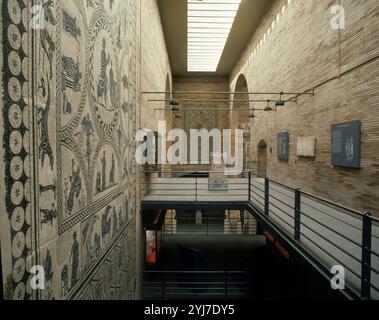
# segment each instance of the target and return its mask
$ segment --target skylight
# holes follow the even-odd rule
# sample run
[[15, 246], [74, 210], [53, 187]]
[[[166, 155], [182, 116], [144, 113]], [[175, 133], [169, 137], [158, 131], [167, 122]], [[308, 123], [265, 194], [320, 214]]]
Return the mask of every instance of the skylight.
[[187, 55], [188, 59], [188, 72], [216, 72], [218, 66], [228, 38], [238, 10], [242, 0], [188, 0], [188, 51]]

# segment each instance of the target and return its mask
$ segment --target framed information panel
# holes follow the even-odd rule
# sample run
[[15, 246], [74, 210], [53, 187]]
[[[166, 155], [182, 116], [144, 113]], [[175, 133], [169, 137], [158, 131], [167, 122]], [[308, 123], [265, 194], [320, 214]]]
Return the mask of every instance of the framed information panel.
[[332, 153], [332, 165], [335, 166], [355, 168], [361, 168], [361, 121], [353, 121], [351, 122], [341, 123], [332, 125], [331, 131]]
[[283, 133], [279, 133], [277, 139], [277, 151], [278, 159], [282, 161], [288, 161], [289, 159], [289, 133], [287, 132]]

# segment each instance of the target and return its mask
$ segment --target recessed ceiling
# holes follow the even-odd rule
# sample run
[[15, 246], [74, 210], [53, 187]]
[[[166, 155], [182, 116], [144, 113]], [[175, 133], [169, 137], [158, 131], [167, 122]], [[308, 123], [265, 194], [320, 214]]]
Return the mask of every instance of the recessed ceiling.
[[[245, 48], [251, 36], [261, 21], [264, 14], [273, 0], [206, 0], [202, 1], [190, 0], [158, 0], [159, 8], [173, 75], [184, 76], [192, 75], [196, 76], [203, 75], [225, 76], [229, 75]], [[222, 22], [209, 17], [207, 22], [195, 17], [199, 15], [203, 15], [208, 17], [219, 16], [225, 17]], [[209, 44], [209, 48], [204, 48], [197, 42], [204, 42]], [[207, 3], [220, 4], [218, 10], [213, 6], [209, 7]], [[203, 6], [205, 11], [211, 8], [213, 12], [201, 11]], [[220, 23], [217, 28], [212, 21]], [[203, 23], [195, 25], [195, 20]], [[231, 3], [227, 7], [223, 7], [226, 3]], [[211, 45], [211, 41], [218, 42]], [[200, 36], [199, 33], [206, 33]]]
[[236, 16], [240, 6], [241, 0], [188, 0], [187, 13], [187, 72], [216, 72], [223, 52], [232, 27]]

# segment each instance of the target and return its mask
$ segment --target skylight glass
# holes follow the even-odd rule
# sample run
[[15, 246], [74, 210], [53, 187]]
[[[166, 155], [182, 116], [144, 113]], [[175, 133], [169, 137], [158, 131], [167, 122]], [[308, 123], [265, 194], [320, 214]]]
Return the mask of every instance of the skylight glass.
[[237, 13], [240, 6], [241, 0], [188, 0], [188, 25], [187, 29], [188, 37], [188, 50], [187, 55], [188, 59], [187, 63], [189, 72], [216, 72], [218, 66], [228, 38]]

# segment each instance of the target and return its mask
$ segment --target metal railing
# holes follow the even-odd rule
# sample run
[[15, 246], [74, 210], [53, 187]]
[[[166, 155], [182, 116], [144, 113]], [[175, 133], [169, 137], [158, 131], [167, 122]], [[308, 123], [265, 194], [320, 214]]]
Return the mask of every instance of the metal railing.
[[244, 172], [238, 176], [227, 175], [226, 189], [215, 187], [211, 189], [209, 183], [213, 181], [207, 176], [210, 174], [224, 174], [224, 171], [147, 171], [141, 181], [142, 201], [160, 201], [205, 202], [244, 202], [248, 201], [249, 196], [248, 172]]
[[230, 217], [220, 218], [203, 217], [197, 218], [186, 218], [178, 216], [175, 217], [171, 216], [166, 218], [162, 228], [163, 235], [196, 235], [194, 236], [203, 235], [207, 236], [214, 235], [256, 235], [256, 221], [253, 217], [245, 218], [242, 212], [242, 218], [234, 218]]
[[259, 177], [256, 179], [250, 179], [251, 183], [249, 192], [251, 204], [264, 214], [267, 218], [275, 222], [294, 241], [308, 250], [330, 270], [332, 266], [341, 265], [346, 271], [346, 280], [352, 291], [356, 292], [362, 299], [379, 298], [379, 220], [368, 213], [361, 213], [355, 210], [347, 208], [331, 201], [313, 195], [298, 189], [291, 188], [268, 178]]
[[208, 298], [221, 299], [225, 298], [230, 299], [236, 298], [251, 297], [254, 293], [255, 283], [252, 272], [240, 271], [144, 271], [143, 299], [191, 299]]
[[379, 219], [368, 213], [363, 213], [350, 209], [331, 201], [285, 185], [265, 177], [259, 177], [250, 172], [244, 172], [240, 177], [228, 176], [228, 189], [223, 191], [208, 191], [208, 179], [203, 177], [205, 172], [192, 172], [194, 178], [180, 178], [161, 180], [157, 179], [143, 185], [144, 196], [142, 201], [186, 202], [236, 202], [245, 203], [261, 214], [261, 218], [272, 223], [281, 230], [296, 247], [311, 253], [315, 260], [326, 270], [330, 270], [332, 266], [339, 265], [345, 268], [347, 285], [351, 292], [364, 299], [379, 299]]

